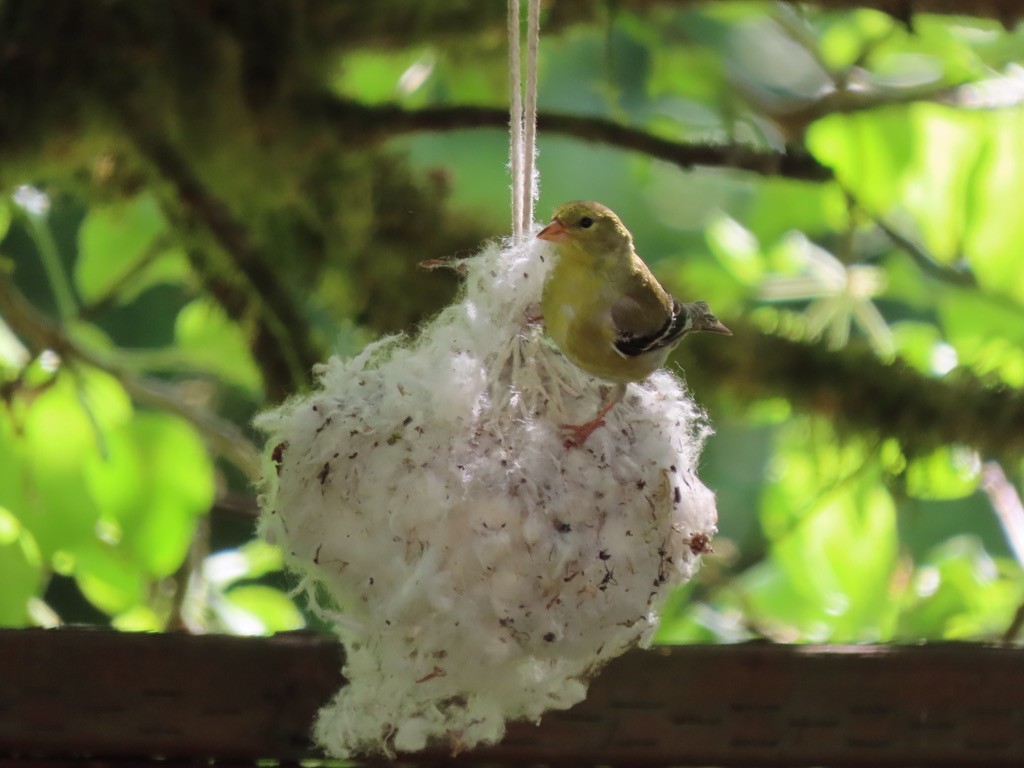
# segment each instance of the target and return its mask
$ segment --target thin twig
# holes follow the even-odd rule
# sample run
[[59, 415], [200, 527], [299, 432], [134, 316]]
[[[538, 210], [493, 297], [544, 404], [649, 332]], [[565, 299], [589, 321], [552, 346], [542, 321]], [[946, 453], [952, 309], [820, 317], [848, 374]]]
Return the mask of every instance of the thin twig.
[[[982, 465], [981, 486], [998, 518], [1011, 549], [1018, 563], [1024, 568], [1024, 505], [1017, 490], [1007, 477], [1001, 465], [995, 461], [987, 461]], [[1013, 618], [1003, 636], [1003, 641], [1009, 643], [1015, 642], [1024, 624], [1024, 603], [1017, 608]]]
[[46, 214], [25, 212], [23, 216], [51, 288], [57, 309], [62, 319], [69, 320], [74, 317], [78, 309], [78, 303], [70, 281], [54, 240]]
[[879, 216], [872, 216], [873, 223], [899, 248], [905, 252], [924, 273], [940, 280], [964, 287], [976, 288], [978, 284], [976, 278], [969, 268], [959, 268], [945, 265], [933, 257], [930, 253], [917, 243], [901, 233]]
[[1007, 643], [1012, 643], [1016, 642], [1024, 625], [1024, 602], [1017, 609], [1011, 622], [1007, 629], [1003, 635], [1002, 640]]
[[898, 230], [881, 216], [868, 209], [849, 188], [843, 186], [843, 192], [850, 205], [864, 214], [896, 247], [905, 252], [923, 273], [938, 280], [962, 287], [973, 288], [979, 287], [976, 278], [967, 266], [960, 268], [943, 264], [922, 246]]
[[166, 631], [188, 632], [194, 634], [202, 634], [206, 627], [195, 619], [203, 613], [195, 605], [191, 605], [204, 590], [200, 588], [204, 560], [210, 553], [210, 518], [204, 517], [197, 521], [186, 557], [173, 575], [174, 593], [166, 627]]
[[986, 461], [982, 467], [981, 480], [981, 487], [988, 497], [989, 501], [1001, 524], [1011, 549], [1018, 563], [1024, 568], [1024, 504], [1014, 485], [1009, 481], [1001, 465], [995, 461]]

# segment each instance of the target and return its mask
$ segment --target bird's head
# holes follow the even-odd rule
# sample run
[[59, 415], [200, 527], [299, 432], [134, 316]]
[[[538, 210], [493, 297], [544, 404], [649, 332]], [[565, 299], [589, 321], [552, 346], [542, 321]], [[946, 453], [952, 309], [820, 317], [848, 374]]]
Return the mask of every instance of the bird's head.
[[717, 333], [732, 336], [732, 332], [713, 314], [707, 302], [701, 301], [697, 301], [688, 305], [688, 312], [690, 316], [690, 330], [696, 332], [700, 331]]
[[540, 231], [536, 237], [558, 244], [570, 244], [591, 254], [602, 253], [621, 253], [632, 249], [632, 236], [615, 213], [602, 204], [589, 201], [572, 201], [564, 204], [557, 208], [550, 224]]

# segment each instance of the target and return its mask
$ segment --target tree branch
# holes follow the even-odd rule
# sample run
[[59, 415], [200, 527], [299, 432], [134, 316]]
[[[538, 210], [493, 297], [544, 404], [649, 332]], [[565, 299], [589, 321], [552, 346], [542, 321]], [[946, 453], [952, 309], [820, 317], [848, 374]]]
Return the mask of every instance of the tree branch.
[[886, 365], [864, 346], [852, 344], [839, 351], [786, 339], [729, 318], [728, 323], [736, 335], [729, 339], [695, 337], [679, 346], [674, 359], [682, 364], [688, 384], [705, 400], [712, 391], [745, 402], [774, 397], [785, 397], [797, 408], [826, 417], [847, 434], [868, 431], [898, 439], [909, 453], [926, 453], [947, 444], [966, 444], [989, 456], [998, 457], [1005, 463], [1024, 454], [1024, 392], [1004, 386], [991, 387], [963, 371], [940, 378], [927, 377], [899, 361]]
[[205, 228], [228, 256], [232, 265], [251, 290], [251, 294], [239, 296], [239, 290], [224, 280], [216, 280], [207, 273], [207, 287], [236, 321], [242, 322], [248, 317], [256, 316], [258, 327], [251, 347], [263, 372], [268, 396], [271, 400], [279, 400], [308, 384], [311, 369], [322, 356], [314, 346], [307, 322], [285, 289], [280, 277], [270, 268], [271, 260], [254, 244], [243, 226], [232, 214], [228, 207], [205, 188], [175, 148], [155, 131], [141, 128], [144, 123], [137, 119], [127, 119], [126, 129], [143, 155], [165, 179], [172, 184], [186, 213]]
[[850, 10], [865, 8], [881, 11], [904, 23], [910, 25], [913, 15], [924, 14], [938, 14], [972, 16], [996, 19], [1009, 29], [1015, 26], [1016, 22], [1024, 17], [1024, 8], [1018, 0], [811, 0], [810, 4], [826, 10]]
[[[699, 144], [674, 141], [600, 118], [543, 112], [538, 114], [539, 129], [546, 133], [562, 134], [627, 150], [640, 152], [686, 169], [698, 166], [732, 168], [764, 175], [779, 175], [810, 181], [827, 181], [833, 178], [832, 171], [809, 155], [774, 151], [734, 145]], [[509, 118], [507, 109], [475, 106], [445, 106], [410, 110], [394, 105], [370, 106], [343, 99], [326, 99], [306, 107], [310, 114], [332, 122], [347, 136], [365, 136], [367, 140], [380, 139], [412, 132], [486, 128], [506, 130]]]
[[106, 357], [82, 346], [67, 335], [61, 327], [37, 311], [15, 286], [9, 277], [0, 277], [0, 314], [5, 319], [12, 331], [37, 350], [51, 349], [66, 358], [79, 361], [105, 372], [117, 379], [133, 399], [140, 403], [178, 415], [194, 426], [212, 451], [236, 466], [247, 478], [256, 479], [260, 476], [261, 466], [259, 453], [238, 427], [201, 408], [190, 405], [176, 394], [172, 385], [128, 372]]
[[[381, 0], [370, 7], [359, 3], [313, 2], [305, 5], [309, 20], [303, 27], [307, 35], [317, 40], [378, 47], [399, 47], [431, 40], [439, 43], [490, 32], [503, 33], [506, 19], [505, 3], [493, 0], [470, 3], [418, 2], [407, 0]], [[919, 14], [942, 14], [976, 16], [996, 19], [1010, 29], [1024, 14], [1019, 0], [812, 0], [807, 4], [830, 10], [851, 10], [869, 8], [881, 11], [910, 26], [913, 16]], [[567, 2], [546, 4], [543, 32], [551, 33], [606, 17], [609, 7], [606, 0], [574, 0]], [[656, 6], [692, 7], [705, 0], [618, 0], [611, 8], [642, 13]], [[274, 9], [284, 0], [259, 4]], [[271, 11], [264, 10], [260, 15], [273, 18]], [[716, 0], [720, 4], [736, 0]]]
[[[430, 39], [440, 42], [488, 32], [504, 32], [505, 8], [501, 2], [477, 2], [468, 5], [436, 2], [427, 5], [403, 0], [385, 0], [376, 4], [372, 12], [360, 4], [333, 3], [333, 8], [317, 8], [314, 17], [318, 26], [331, 39], [364, 45], [383, 47], [398, 47]], [[925, 14], [961, 15], [995, 19], [1011, 30], [1024, 15], [1020, 0], [811, 0], [808, 4], [824, 10], [852, 10], [867, 8], [883, 12], [911, 28], [914, 15]], [[543, 31], [549, 33], [605, 17], [609, 7], [606, 0], [574, 0], [573, 2], [551, 3], [546, 9]], [[642, 13], [656, 6], [692, 7], [706, 0], [618, 0], [611, 8]], [[736, 0], [717, 0], [718, 5]]]

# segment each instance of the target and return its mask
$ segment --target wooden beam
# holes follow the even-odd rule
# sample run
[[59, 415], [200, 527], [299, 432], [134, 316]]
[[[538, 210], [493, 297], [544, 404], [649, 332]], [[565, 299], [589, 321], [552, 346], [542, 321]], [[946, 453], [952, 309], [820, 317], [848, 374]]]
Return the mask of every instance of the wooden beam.
[[122, 634], [104, 630], [0, 630], [0, 756], [201, 757], [246, 760], [262, 757], [299, 758], [313, 753], [307, 733], [317, 710], [341, 684], [341, 647], [331, 639], [305, 635], [283, 635], [268, 639], [174, 634]]
[[[783, 646], [759, 643], [729, 646], [694, 646], [631, 653], [611, 663], [593, 683], [587, 700], [570, 711], [548, 713], [540, 725], [513, 723], [501, 744], [451, 757], [446, 746], [402, 758], [402, 763], [431, 763], [780, 766], [1007, 766], [1024, 764], [1024, 654], [1018, 649], [967, 644], [831, 647]], [[85, 630], [0, 630], [0, 768], [33, 757], [36, 766], [99, 765], [206, 759], [243, 763], [268, 758], [290, 761], [317, 756], [306, 736], [315, 712], [341, 684], [341, 649], [332, 638], [303, 634], [251, 639], [209, 636], [137, 635]]]

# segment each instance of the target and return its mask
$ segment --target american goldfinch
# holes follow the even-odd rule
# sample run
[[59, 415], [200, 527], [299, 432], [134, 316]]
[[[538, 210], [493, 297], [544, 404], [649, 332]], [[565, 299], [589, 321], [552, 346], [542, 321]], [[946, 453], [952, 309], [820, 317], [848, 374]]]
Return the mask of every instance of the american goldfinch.
[[570, 361], [592, 375], [616, 385], [594, 419], [579, 425], [561, 425], [567, 434], [567, 445], [581, 445], [603, 422], [603, 418], [625, 394], [629, 382], [641, 381], [663, 365], [671, 351], [688, 332], [705, 331], [733, 335], [714, 315], [706, 302], [681, 303], [667, 292], [634, 250], [631, 234], [612, 210], [596, 202], [572, 201], [557, 208], [551, 222], [536, 236], [555, 244], [557, 257], [543, 288], [541, 309], [548, 334]]

